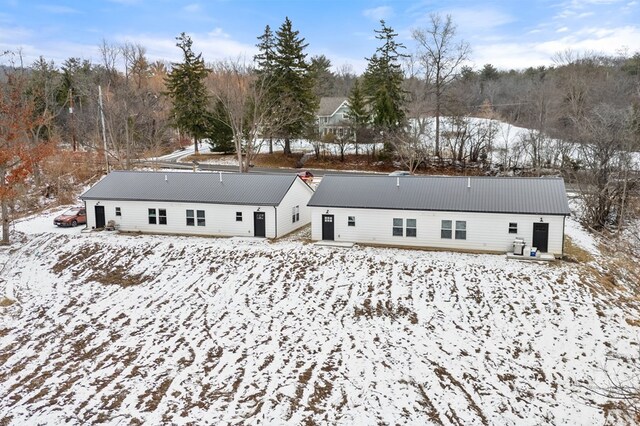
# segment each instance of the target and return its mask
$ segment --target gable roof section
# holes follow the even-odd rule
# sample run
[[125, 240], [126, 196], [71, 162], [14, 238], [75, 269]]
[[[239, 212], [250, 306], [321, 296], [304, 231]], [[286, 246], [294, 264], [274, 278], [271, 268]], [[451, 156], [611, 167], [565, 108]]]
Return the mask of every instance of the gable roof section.
[[[404, 210], [449, 211], [529, 214], [570, 215], [563, 178], [508, 178], [486, 177], [447, 177], [419, 176], [405, 177], [377, 176], [347, 176], [329, 175], [324, 177], [307, 205], [311, 207], [358, 208]], [[470, 179], [470, 188], [467, 187]]]
[[347, 98], [343, 97], [322, 97], [320, 100], [319, 107], [317, 115], [320, 116], [331, 116], [335, 114], [337, 110], [341, 107], [343, 103], [347, 101]]
[[113, 171], [82, 195], [80, 199], [106, 200], [182, 202], [197, 203], [243, 205], [278, 205], [298, 177], [294, 175], [277, 175], [249, 173], [222, 173], [222, 182], [218, 173], [168, 172]]

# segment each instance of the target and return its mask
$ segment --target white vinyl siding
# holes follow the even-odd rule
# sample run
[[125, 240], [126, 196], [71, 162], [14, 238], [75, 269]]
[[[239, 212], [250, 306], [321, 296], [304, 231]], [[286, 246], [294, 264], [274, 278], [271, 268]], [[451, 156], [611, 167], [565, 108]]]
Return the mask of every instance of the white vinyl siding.
[[[278, 218], [277, 229], [278, 237], [281, 237], [310, 223], [311, 218], [310, 209], [307, 205], [313, 191], [307, 184], [300, 179], [296, 179], [278, 207]], [[299, 206], [296, 215], [296, 222], [292, 221], [293, 217], [293, 213], [295, 206]], [[273, 213], [275, 208], [266, 206], [265, 211]], [[273, 215], [270, 220], [273, 222]]]
[[[542, 218], [544, 223], [549, 223], [548, 251], [558, 256], [562, 254], [562, 246], [564, 217], [552, 215], [529, 215], [457, 212], [413, 211], [367, 209], [352, 209], [317, 207], [312, 207], [312, 240], [322, 240], [322, 215], [329, 211], [329, 214], [335, 215], [335, 241], [352, 242], [369, 244], [409, 246], [444, 249], [477, 251], [500, 252], [512, 251], [513, 241], [516, 236], [523, 238], [527, 245], [531, 245], [533, 234], [533, 224]], [[403, 219], [406, 226], [407, 219], [416, 219], [416, 237], [402, 237], [394, 236], [390, 229], [394, 218]], [[465, 239], [455, 239], [456, 221], [465, 223]], [[443, 221], [451, 221], [449, 228], [452, 235], [448, 238], [442, 238]], [[518, 235], [504, 232], [511, 222], [518, 222]], [[358, 217], [358, 227], [348, 227], [348, 216]], [[380, 224], [387, 224], [386, 228]]]

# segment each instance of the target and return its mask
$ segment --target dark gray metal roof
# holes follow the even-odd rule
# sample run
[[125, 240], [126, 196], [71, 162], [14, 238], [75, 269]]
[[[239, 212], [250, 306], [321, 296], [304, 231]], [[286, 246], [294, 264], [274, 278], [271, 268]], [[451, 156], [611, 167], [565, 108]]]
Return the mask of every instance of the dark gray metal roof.
[[113, 171], [82, 195], [80, 199], [107, 200], [129, 200], [182, 202], [245, 205], [278, 205], [298, 177], [294, 175], [279, 175], [248, 173], [215, 173], [169, 172]]
[[399, 177], [383, 176], [362, 176], [326, 175], [307, 204], [312, 207], [333, 207], [412, 210], [477, 212], [565, 215], [570, 214], [563, 178], [446, 177], [422, 176]]

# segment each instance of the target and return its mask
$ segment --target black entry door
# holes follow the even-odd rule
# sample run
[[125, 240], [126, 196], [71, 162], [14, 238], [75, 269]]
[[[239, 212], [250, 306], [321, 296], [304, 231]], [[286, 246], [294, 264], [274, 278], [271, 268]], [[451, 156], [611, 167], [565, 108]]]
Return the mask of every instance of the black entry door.
[[549, 223], [534, 223], [533, 228], [533, 239], [532, 246], [536, 247], [540, 252], [548, 252], [548, 233]]
[[334, 240], [334, 215], [322, 215], [322, 240], [330, 240], [330, 241]]
[[105, 224], [105, 210], [104, 206], [95, 205], [95, 220], [96, 224], [95, 225], [96, 229], [99, 229], [104, 228]]
[[254, 212], [254, 236], [257, 237], [265, 237], [266, 235], [266, 226], [265, 213], [263, 212]]

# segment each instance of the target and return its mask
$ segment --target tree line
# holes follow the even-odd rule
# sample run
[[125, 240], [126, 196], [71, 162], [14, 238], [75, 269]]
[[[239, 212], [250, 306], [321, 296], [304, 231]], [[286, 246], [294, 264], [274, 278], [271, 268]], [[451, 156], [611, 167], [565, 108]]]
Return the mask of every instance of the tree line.
[[[322, 143], [346, 144], [372, 146], [371, 155], [392, 159], [413, 171], [433, 165], [497, 165], [504, 171], [522, 169], [560, 172], [583, 186], [587, 205], [586, 223], [597, 229], [623, 223], [630, 196], [637, 189], [638, 167], [634, 152], [640, 151], [640, 54], [623, 52], [616, 56], [562, 52], [553, 57], [554, 66], [502, 71], [488, 63], [478, 70], [469, 66], [470, 44], [459, 38], [451, 17], [432, 14], [425, 27], [412, 30], [410, 47], [398, 41], [398, 34], [383, 20], [374, 33], [380, 45], [367, 59], [367, 69], [359, 76], [347, 65], [334, 70], [328, 57], [307, 55], [308, 44], [287, 18], [274, 32], [268, 24], [257, 40], [258, 53], [251, 62], [231, 59], [209, 63], [194, 49], [192, 39], [184, 33], [175, 38], [183, 57], [181, 62], [149, 61], [145, 47], [134, 43], [111, 44], [105, 41], [99, 46], [100, 58], [94, 62], [73, 57], [58, 65], [42, 57], [25, 67], [19, 52], [5, 52], [2, 56], [0, 111], [0, 198], [2, 202], [3, 238], [8, 235], [8, 216], [21, 204], [20, 197], [32, 183], [54, 194], [71, 189], [74, 169], [92, 173], [80, 164], [88, 161], [92, 168], [130, 168], [136, 159], [154, 157], [183, 145], [207, 140], [214, 150], [237, 154], [240, 171], [247, 171], [261, 145], [282, 143], [285, 154], [291, 153], [291, 141], [300, 137]], [[348, 130], [341, 138], [319, 134], [316, 115], [320, 97], [341, 95], [349, 100], [350, 111], [344, 123]], [[478, 118], [496, 119], [528, 129], [514, 147], [501, 146], [495, 122]], [[52, 171], [52, 164], [64, 164], [66, 169]]]

